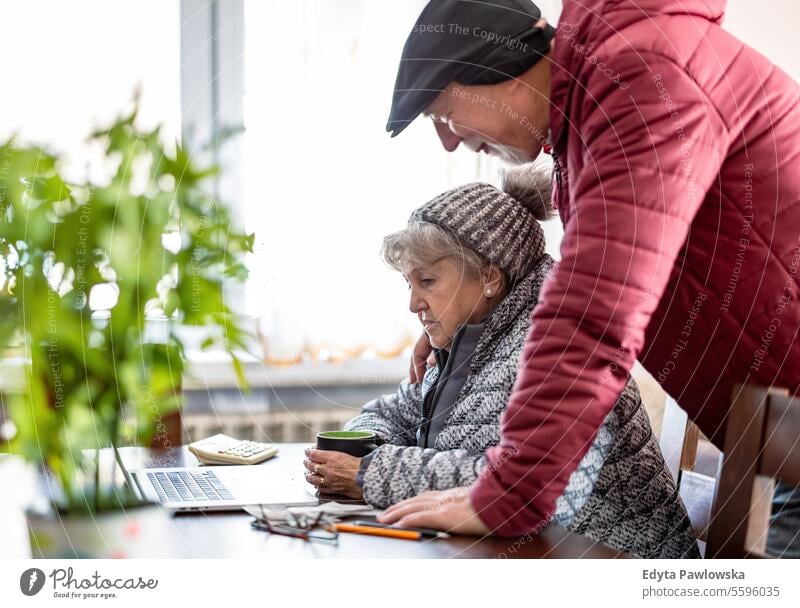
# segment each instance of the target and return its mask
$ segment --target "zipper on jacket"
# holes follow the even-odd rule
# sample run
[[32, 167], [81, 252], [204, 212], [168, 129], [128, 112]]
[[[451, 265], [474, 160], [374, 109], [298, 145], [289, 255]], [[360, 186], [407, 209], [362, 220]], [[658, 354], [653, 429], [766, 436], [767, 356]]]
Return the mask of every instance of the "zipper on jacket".
[[428, 447], [429, 434], [433, 416], [436, 410], [437, 403], [443, 389], [449, 379], [449, 375], [453, 364], [453, 354], [456, 350], [461, 338], [465, 332], [465, 326], [461, 326], [454, 336], [445, 366], [440, 372], [430, 403], [429, 407], [425, 408], [429, 411], [423, 413], [423, 421], [422, 421], [424, 433], [421, 433], [422, 445], [421, 447], [426, 448]]
[[557, 185], [559, 191], [559, 195], [563, 197], [563, 184], [562, 171], [563, 171], [559, 156], [553, 148], [551, 152], [553, 163], [553, 168]]
[[552, 197], [558, 201], [553, 207], [560, 212], [560, 208], [563, 204], [563, 199], [565, 195], [563, 183], [563, 168], [558, 154], [553, 146], [550, 146], [548, 151], [552, 158], [553, 164], [553, 176], [558, 194], [557, 197]]

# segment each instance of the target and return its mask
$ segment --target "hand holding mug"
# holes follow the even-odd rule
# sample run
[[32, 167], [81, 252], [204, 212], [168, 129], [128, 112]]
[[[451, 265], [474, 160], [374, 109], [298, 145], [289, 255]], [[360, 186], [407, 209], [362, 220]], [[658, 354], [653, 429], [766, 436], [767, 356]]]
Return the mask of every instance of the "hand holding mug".
[[351, 498], [359, 499], [363, 497], [362, 491], [356, 482], [356, 477], [360, 467], [362, 458], [376, 448], [378, 439], [375, 433], [368, 431], [330, 431], [317, 434], [317, 447], [307, 449], [304, 464], [307, 470], [305, 479], [324, 493], [342, 494]]
[[355, 481], [361, 462], [361, 458], [341, 452], [308, 448], [306, 452], [307, 459], [303, 463], [307, 470], [305, 479], [323, 493], [340, 494], [357, 500], [363, 497], [362, 491]]

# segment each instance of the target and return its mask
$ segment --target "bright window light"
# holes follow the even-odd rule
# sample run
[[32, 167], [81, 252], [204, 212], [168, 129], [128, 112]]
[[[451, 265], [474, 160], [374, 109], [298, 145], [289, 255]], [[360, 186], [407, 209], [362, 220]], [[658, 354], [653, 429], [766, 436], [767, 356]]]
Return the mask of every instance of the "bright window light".
[[292, 361], [303, 353], [322, 358], [362, 356], [391, 356], [420, 335], [420, 326], [408, 309], [408, 292], [402, 277], [384, 265], [379, 256], [382, 237], [405, 226], [410, 212], [447, 188], [477, 180], [481, 159], [466, 151], [448, 155], [441, 147], [429, 121], [420, 118], [399, 137], [391, 140], [385, 129], [399, 56], [407, 35], [425, 2], [381, 2], [366, 0], [245, 1], [245, 222], [258, 238], [248, 291], [248, 311], [259, 317], [269, 359]]

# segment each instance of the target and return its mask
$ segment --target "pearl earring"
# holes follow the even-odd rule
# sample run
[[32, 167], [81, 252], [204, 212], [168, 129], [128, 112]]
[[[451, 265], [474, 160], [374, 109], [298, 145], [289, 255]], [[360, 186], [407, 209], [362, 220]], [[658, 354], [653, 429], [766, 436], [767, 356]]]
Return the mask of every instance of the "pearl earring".
[[493, 290], [489, 289], [485, 291], [487, 296], [491, 296], [492, 295], [492, 291]]

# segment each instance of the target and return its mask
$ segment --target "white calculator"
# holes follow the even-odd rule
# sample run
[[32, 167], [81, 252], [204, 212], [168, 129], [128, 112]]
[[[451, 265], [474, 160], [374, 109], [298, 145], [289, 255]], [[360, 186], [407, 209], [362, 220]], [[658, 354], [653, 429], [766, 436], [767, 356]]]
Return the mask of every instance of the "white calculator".
[[247, 465], [260, 463], [276, 455], [278, 451], [275, 445], [245, 440], [238, 440], [223, 434], [218, 434], [190, 444], [189, 449], [203, 464], [212, 465]]

